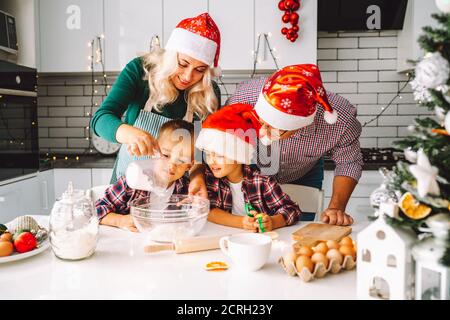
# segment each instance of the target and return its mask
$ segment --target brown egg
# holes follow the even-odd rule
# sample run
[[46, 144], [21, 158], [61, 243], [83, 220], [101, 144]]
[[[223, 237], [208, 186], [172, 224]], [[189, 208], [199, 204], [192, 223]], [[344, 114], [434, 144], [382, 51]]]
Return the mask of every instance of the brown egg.
[[314, 264], [323, 263], [326, 269], [328, 266], [328, 259], [324, 254], [320, 252], [316, 252], [316, 254], [315, 252], [311, 258], [311, 260]]
[[327, 247], [330, 249], [339, 249], [339, 245], [337, 241], [332, 240], [328, 240], [326, 243]]
[[6, 241], [1, 241], [0, 244], [0, 257], [3, 257], [8, 256], [12, 254], [14, 250], [14, 246], [13, 246], [12, 242]]
[[327, 244], [324, 242], [322, 242], [320, 243], [314, 247], [314, 251], [317, 252], [319, 252], [325, 255], [327, 253], [328, 249]]
[[352, 246], [345, 245], [341, 245], [339, 249], [339, 251], [344, 257], [348, 255], [348, 256], [352, 256], [353, 260], [356, 257], [355, 252]]
[[327, 257], [330, 261], [334, 260], [338, 262], [339, 265], [342, 265], [343, 260], [343, 256], [342, 255], [338, 249], [330, 249], [327, 253], [326, 255]]
[[306, 246], [302, 246], [302, 248], [301, 246], [297, 253], [300, 255], [304, 255], [305, 256], [310, 257], [312, 256], [314, 252], [313, 251], [310, 247]]
[[299, 256], [296, 261], [296, 267], [298, 272], [302, 272], [300, 271], [304, 268], [307, 268], [312, 274], [314, 266], [313, 263], [309, 257], [307, 256], [301, 255], [303, 256]]
[[12, 234], [10, 232], [7, 232], [3, 233], [0, 237], [0, 241], [6, 241], [11, 242], [12, 240]]
[[294, 251], [290, 251], [284, 255], [283, 256], [283, 260], [286, 266], [287, 265], [293, 263], [294, 265], [297, 258], [297, 257], [296, 253]]
[[342, 238], [339, 244], [342, 246], [342, 245], [353, 246], [353, 241], [350, 237], [346, 236], [347, 237]]

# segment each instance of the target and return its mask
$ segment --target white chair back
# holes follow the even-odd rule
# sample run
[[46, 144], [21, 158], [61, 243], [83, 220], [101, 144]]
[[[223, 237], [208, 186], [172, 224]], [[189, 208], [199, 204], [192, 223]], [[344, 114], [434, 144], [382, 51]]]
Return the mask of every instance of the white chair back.
[[299, 185], [289, 184], [284, 184], [280, 186], [284, 192], [289, 195], [292, 200], [298, 204], [302, 212], [316, 213], [315, 217], [315, 221], [319, 221], [321, 212], [323, 211], [324, 194], [323, 190], [321, 190], [311, 187]]

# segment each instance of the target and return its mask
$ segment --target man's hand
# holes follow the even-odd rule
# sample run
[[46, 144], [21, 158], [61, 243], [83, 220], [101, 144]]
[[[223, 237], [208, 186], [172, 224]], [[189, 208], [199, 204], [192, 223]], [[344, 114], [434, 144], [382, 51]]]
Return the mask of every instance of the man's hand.
[[332, 225], [347, 226], [353, 224], [354, 221], [352, 217], [344, 212], [343, 210], [331, 208], [327, 208], [321, 215], [321, 221]]
[[132, 217], [131, 214], [127, 214], [129, 215], [121, 215], [118, 219], [117, 223], [117, 227], [123, 229], [128, 230], [134, 232], [138, 232], [138, 230], [135, 225]]

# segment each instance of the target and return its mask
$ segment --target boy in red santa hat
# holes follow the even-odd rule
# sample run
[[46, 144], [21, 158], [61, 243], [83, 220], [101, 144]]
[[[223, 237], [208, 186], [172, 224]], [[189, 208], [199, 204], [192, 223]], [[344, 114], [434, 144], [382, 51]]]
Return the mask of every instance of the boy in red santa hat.
[[[261, 175], [258, 169], [250, 166], [253, 157], [260, 125], [251, 105], [236, 104], [225, 107], [208, 117], [202, 125], [202, 129], [196, 141], [196, 147], [205, 152], [205, 159], [208, 166], [205, 173], [208, 193], [211, 209], [208, 220], [218, 224], [260, 232], [268, 231], [296, 223], [301, 213], [300, 208], [282, 190], [280, 186], [273, 177]], [[250, 204], [254, 213], [262, 214], [260, 222], [248, 215], [245, 208]]]

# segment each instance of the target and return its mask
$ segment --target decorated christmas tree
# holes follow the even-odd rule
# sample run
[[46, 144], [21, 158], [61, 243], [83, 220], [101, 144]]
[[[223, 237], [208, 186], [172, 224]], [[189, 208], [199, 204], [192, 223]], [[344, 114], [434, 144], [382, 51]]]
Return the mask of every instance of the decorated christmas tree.
[[[421, 47], [426, 53], [424, 57], [416, 63], [413, 80], [410, 84], [413, 89], [415, 100], [423, 107], [433, 111], [434, 115], [426, 118], [416, 119], [414, 124], [409, 127], [410, 135], [394, 144], [396, 148], [404, 151], [407, 162], [399, 162], [389, 175], [386, 184], [387, 189], [393, 192], [401, 210], [399, 216], [395, 218], [389, 218], [389, 223], [402, 227], [411, 228], [419, 234], [423, 231], [424, 223], [427, 218], [440, 213], [450, 214], [450, 71], [450, 15], [447, 10], [442, 13], [434, 14], [433, 18], [438, 21], [438, 27], [434, 28], [428, 26], [423, 28], [424, 33], [418, 40]], [[447, 253], [443, 260], [446, 265], [450, 265], [449, 256]]]

